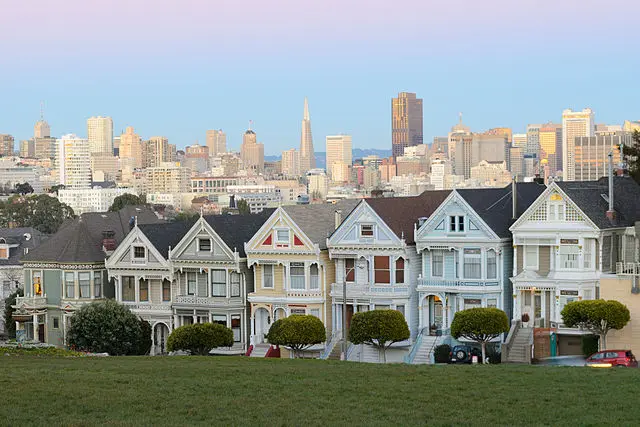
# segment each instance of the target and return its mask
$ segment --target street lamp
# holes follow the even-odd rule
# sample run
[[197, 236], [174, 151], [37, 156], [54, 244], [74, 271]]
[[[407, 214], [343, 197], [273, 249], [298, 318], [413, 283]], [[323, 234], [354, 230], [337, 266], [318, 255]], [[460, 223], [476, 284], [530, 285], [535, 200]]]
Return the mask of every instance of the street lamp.
[[[343, 282], [343, 293], [342, 316], [342, 332], [341, 355], [341, 360], [346, 360], [347, 346], [347, 330], [346, 326], [347, 310], [347, 277], [350, 272], [355, 272], [356, 266], [356, 261], [354, 258], [354, 266], [350, 268], [345, 270]], [[356, 280], [355, 273], [354, 275], [354, 281]]]

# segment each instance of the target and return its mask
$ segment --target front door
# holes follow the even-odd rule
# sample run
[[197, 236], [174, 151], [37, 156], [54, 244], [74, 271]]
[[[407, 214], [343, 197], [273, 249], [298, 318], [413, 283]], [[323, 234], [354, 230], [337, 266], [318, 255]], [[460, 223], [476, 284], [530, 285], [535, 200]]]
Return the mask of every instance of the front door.
[[268, 332], [270, 326], [269, 323], [269, 314], [266, 309], [262, 308], [256, 309], [255, 318], [255, 339], [257, 344], [264, 343], [265, 341], [265, 336]]
[[166, 342], [168, 338], [169, 333], [168, 328], [165, 324], [160, 323], [155, 326], [154, 337], [154, 342], [155, 346], [154, 351], [154, 355], [158, 355], [165, 354], [167, 350], [166, 347]]
[[45, 325], [41, 323], [41, 324], [38, 325], [38, 339], [40, 343], [44, 343], [45, 341]]

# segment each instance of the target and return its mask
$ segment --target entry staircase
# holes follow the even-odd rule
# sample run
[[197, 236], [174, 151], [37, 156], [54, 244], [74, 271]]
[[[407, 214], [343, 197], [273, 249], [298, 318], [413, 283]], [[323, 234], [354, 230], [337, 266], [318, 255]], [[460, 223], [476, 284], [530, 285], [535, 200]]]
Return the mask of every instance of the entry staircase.
[[513, 324], [506, 341], [502, 347], [502, 361], [505, 363], [510, 363], [531, 364], [531, 353], [533, 342], [533, 328], [521, 327], [521, 323], [518, 321]]
[[435, 336], [423, 335], [420, 343], [410, 364], [429, 364], [433, 363], [433, 353], [435, 348], [438, 344], [440, 336]]
[[271, 345], [267, 344], [256, 344], [253, 349], [250, 355], [250, 357], [262, 357], [262, 358], [266, 357], [266, 355]]

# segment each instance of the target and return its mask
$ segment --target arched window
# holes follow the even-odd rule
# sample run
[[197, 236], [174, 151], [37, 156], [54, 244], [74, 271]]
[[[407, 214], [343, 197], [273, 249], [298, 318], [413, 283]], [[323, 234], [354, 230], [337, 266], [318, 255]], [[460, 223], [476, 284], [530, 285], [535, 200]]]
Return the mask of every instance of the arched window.
[[404, 272], [405, 274], [405, 260], [402, 258], [398, 258], [395, 263], [395, 283], [398, 284], [404, 284], [405, 277]]
[[488, 250], [486, 254], [487, 258], [487, 278], [489, 279], [493, 279], [497, 278], [497, 261], [496, 252], [493, 250]]

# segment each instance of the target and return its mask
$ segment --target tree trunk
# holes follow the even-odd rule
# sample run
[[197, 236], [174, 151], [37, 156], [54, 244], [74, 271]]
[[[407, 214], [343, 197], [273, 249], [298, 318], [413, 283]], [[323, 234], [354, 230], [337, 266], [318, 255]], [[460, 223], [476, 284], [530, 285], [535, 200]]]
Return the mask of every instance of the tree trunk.
[[486, 346], [486, 342], [483, 341], [481, 344], [482, 352], [482, 364], [486, 363], [485, 362]]
[[605, 350], [607, 349], [606, 340], [606, 332], [600, 334], [599, 350]]

